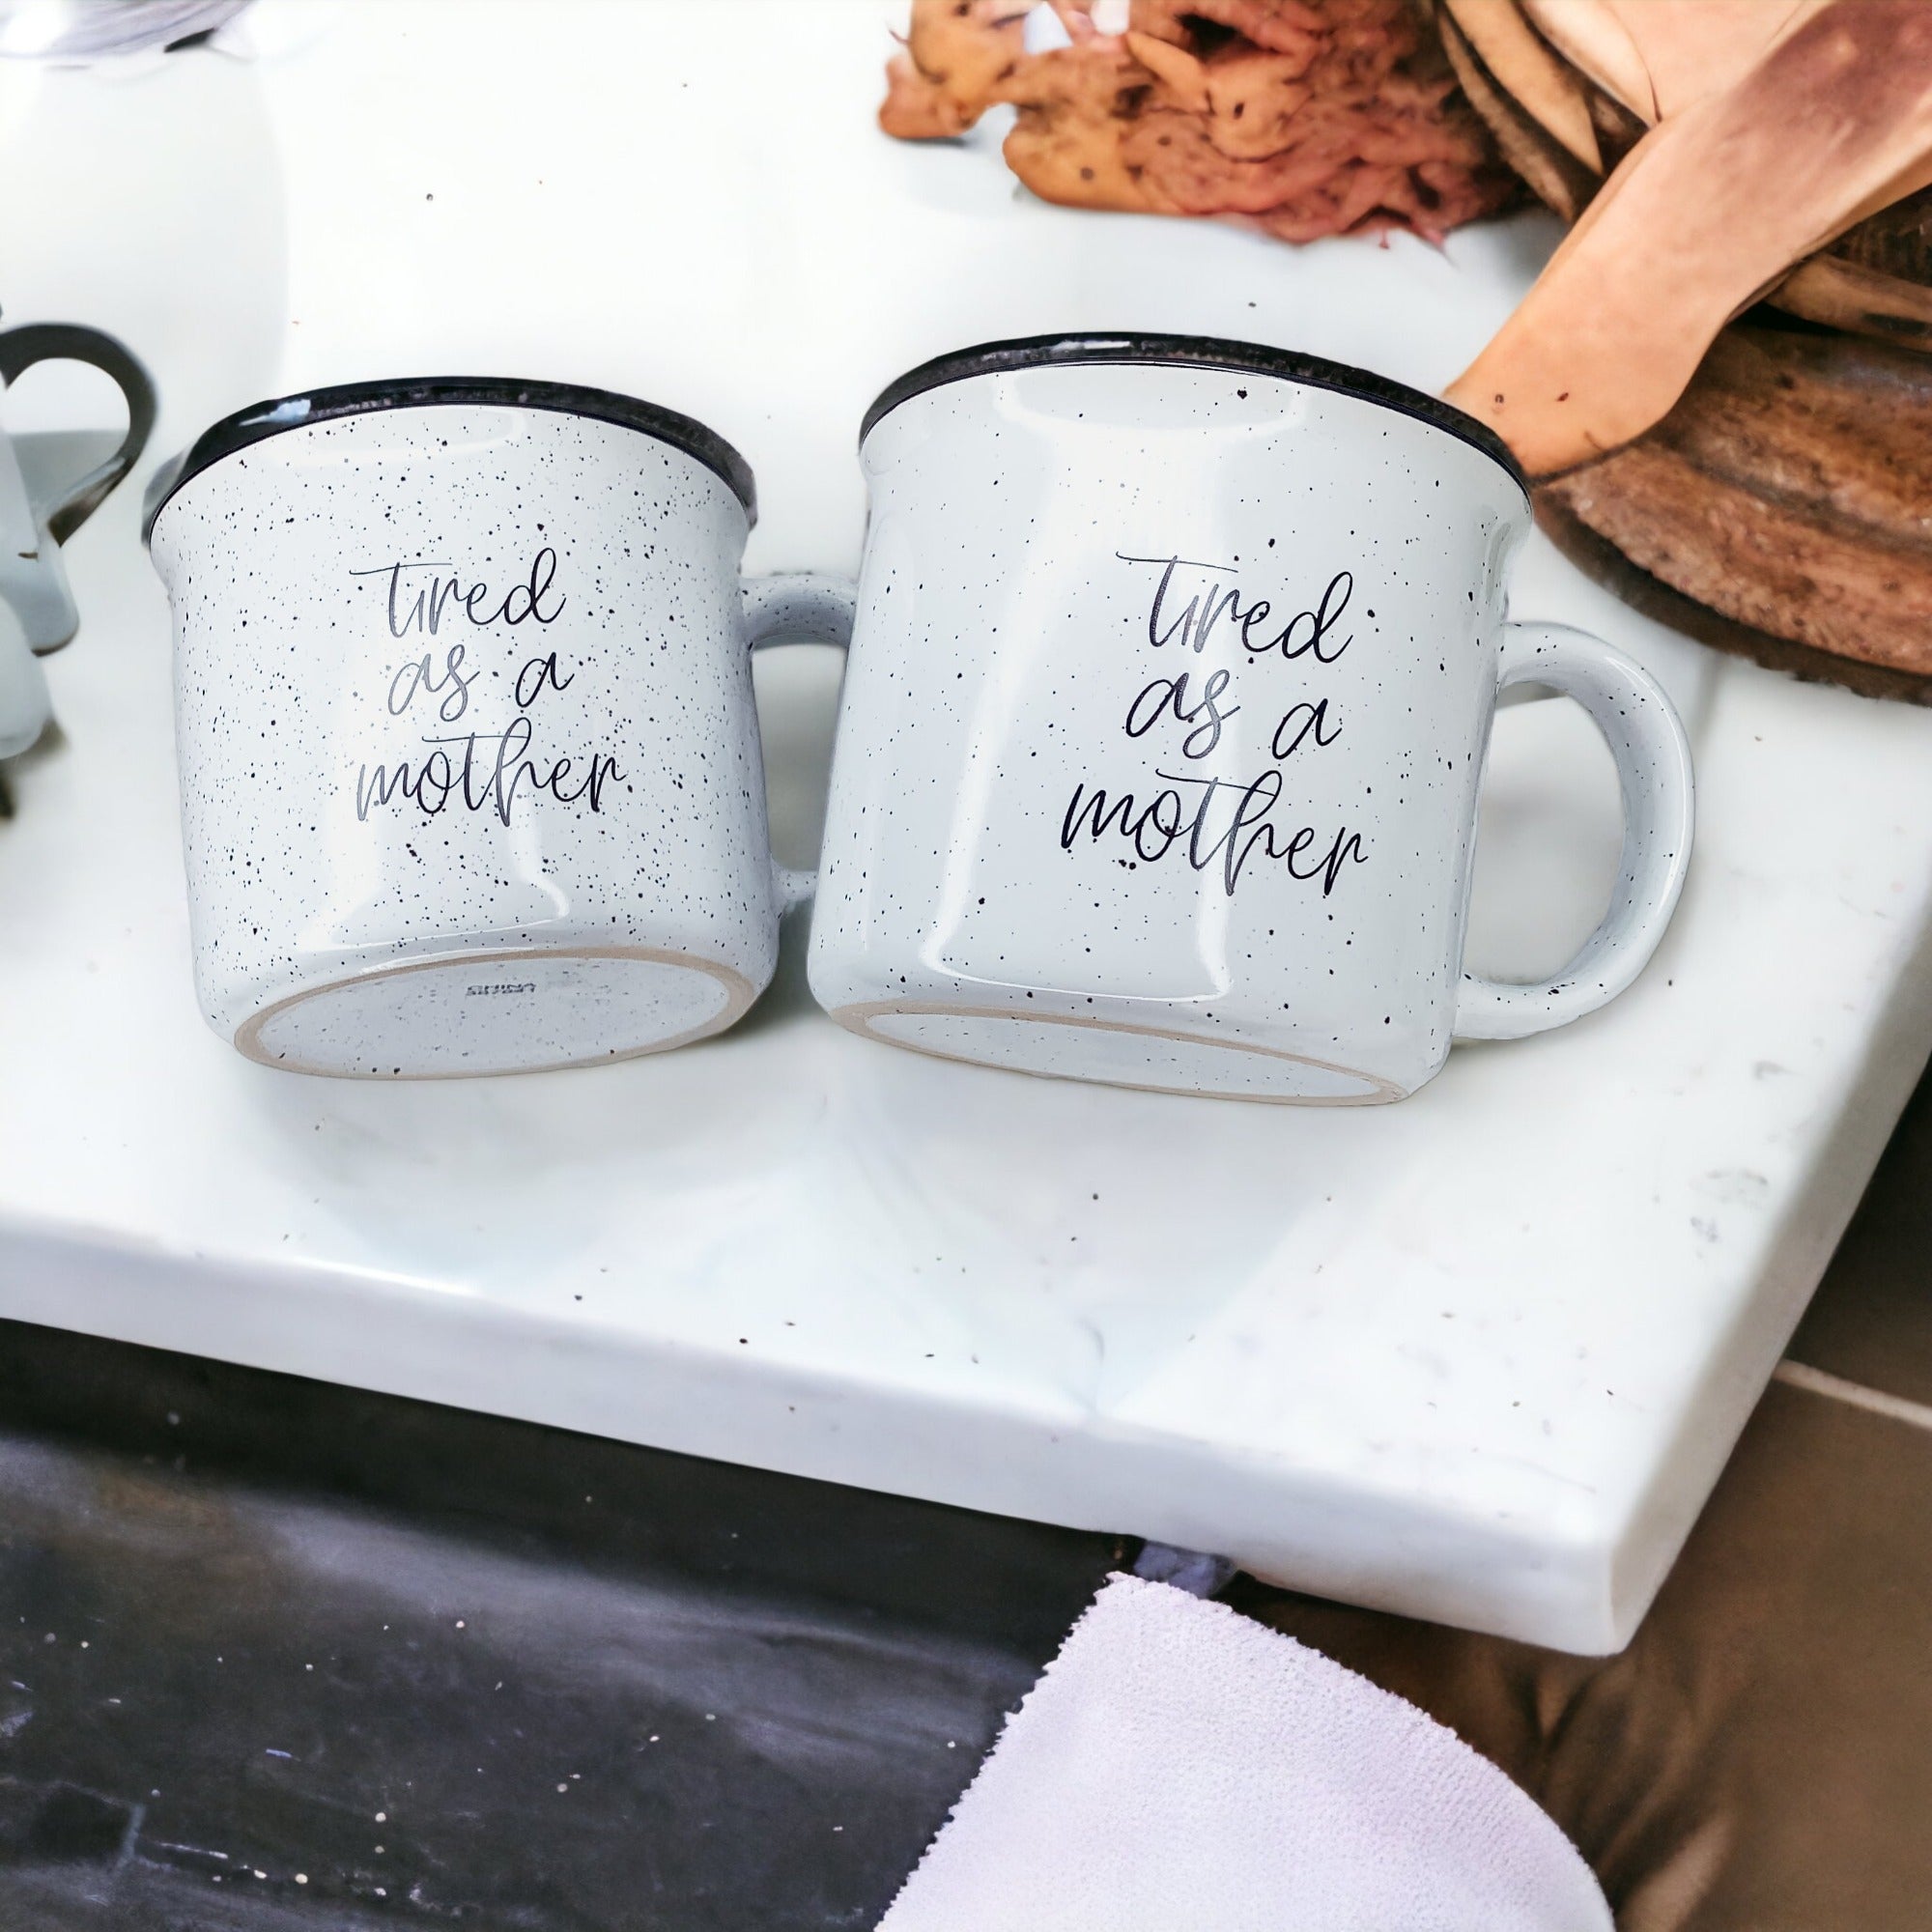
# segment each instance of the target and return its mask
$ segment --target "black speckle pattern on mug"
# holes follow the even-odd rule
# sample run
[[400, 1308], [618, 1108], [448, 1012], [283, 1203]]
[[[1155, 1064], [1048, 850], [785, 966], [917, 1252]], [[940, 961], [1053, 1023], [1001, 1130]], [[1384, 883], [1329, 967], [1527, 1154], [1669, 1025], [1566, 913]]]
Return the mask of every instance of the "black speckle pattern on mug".
[[1034, 368], [970, 378], [911, 397], [876, 422], [863, 448], [872, 509], [828, 814], [810, 975], [820, 1003], [860, 1031], [957, 1058], [1145, 1086], [1334, 1103], [1400, 1098], [1441, 1065], [1454, 1028], [1480, 779], [1495, 690], [1507, 559], [1529, 526], [1524, 497], [1498, 463], [1440, 430], [1356, 398], [1250, 374], [1141, 364]]
[[[152, 550], [173, 604], [184, 829], [199, 997], [211, 1025], [270, 1063], [361, 1074], [509, 1070], [643, 1051], [728, 1024], [770, 980], [778, 922], [738, 576], [748, 515], [726, 483], [695, 458], [641, 432], [555, 410], [451, 404], [384, 410], [297, 427], [219, 460], [182, 486], [156, 518]], [[453, 966], [392, 999], [360, 991], [295, 999], [449, 955]], [[469, 988], [521, 985], [518, 954], [554, 955], [527, 995]], [[471, 954], [496, 962], [480, 978], [460, 968]]]

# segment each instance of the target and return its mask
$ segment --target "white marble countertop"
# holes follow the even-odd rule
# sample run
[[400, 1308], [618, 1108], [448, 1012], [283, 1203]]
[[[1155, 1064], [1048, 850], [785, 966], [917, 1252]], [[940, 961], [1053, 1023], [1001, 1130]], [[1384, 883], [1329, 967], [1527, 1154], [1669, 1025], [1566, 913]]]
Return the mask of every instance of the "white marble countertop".
[[[130, 490], [69, 546], [83, 633], [50, 667], [63, 734], [7, 770], [18, 813], [0, 833], [0, 1313], [843, 1481], [1212, 1549], [1299, 1588], [1582, 1651], [1621, 1645], [1644, 1611], [1815, 1283], [1932, 1041], [1932, 719], [1718, 660], [1613, 604], [1538, 543], [1518, 579], [1517, 613], [1577, 620], [1634, 649], [1672, 686], [1698, 746], [1701, 845], [1677, 925], [1634, 993], [1564, 1034], [1458, 1052], [1433, 1086], [1393, 1109], [1297, 1112], [1081, 1088], [933, 1062], [851, 1038], [810, 1005], [796, 921], [777, 987], [737, 1031], [684, 1053], [586, 1072], [432, 1086], [332, 1084], [253, 1066], [204, 1030], [192, 998], [175, 808], [164, 602], [137, 546]], [[1065, 213], [1016, 195], [989, 142], [905, 149], [870, 128], [893, 6], [572, 7], [522, 8], [272, 3], [256, 24], [260, 60], [190, 51], [121, 75], [0, 71], [0, 164], [38, 185], [0, 208], [6, 321], [63, 315], [123, 333], [162, 381], [161, 455], [226, 410], [312, 380], [491, 371], [601, 382], [702, 416], [753, 461], [764, 505], [753, 567], [850, 563], [864, 515], [853, 443], [863, 406], [897, 371], [948, 346], [1065, 326], [1161, 327], [1285, 342], [1438, 385], [1508, 310], [1551, 237], [1538, 217], [1422, 244], [1284, 246], [1225, 227]], [[1608, 763], [1571, 706], [1535, 703], [1501, 716], [1487, 804], [1473, 952], [1486, 969], [1547, 971], [1595, 919], [1617, 842]], [[801, 649], [760, 666], [780, 856], [809, 858], [837, 661]], [[6, 410], [16, 428], [51, 408], [22, 385]]]

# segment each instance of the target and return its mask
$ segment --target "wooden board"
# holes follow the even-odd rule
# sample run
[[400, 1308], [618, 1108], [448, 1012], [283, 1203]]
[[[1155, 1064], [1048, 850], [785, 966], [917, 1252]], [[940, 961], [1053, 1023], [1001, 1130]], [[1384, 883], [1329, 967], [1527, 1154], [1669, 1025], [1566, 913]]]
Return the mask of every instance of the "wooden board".
[[[1932, 552], [1923, 516], [1932, 489], [1932, 190], [1920, 190], [1869, 216], [1767, 293], [1768, 306], [1720, 335], [1686, 397], [1659, 428], [1627, 448], [1538, 489], [1538, 520], [1571, 558], [1635, 607], [1709, 643], [1810, 679], [1832, 681], [1876, 696], [1932, 702]], [[1573, 221], [1603, 181], [1497, 75], [1501, 56], [1548, 105], [1568, 99], [1515, 44], [1528, 23], [1489, 0], [1451, 0], [1434, 10], [1451, 64], [1506, 157], [1546, 204]], [[1538, 40], [1530, 51], [1558, 62], [1558, 79], [1581, 90], [1596, 119], [1600, 159], [1611, 167], [1644, 130], [1629, 118], [1602, 120], [1608, 97]]]
[[1685, 397], [1657, 429], [1606, 458], [1539, 487], [1539, 520], [1574, 559], [1643, 610], [1707, 641], [1795, 672], [1888, 696], [1932, 697], [1932, 360], [1916, 354], [1833, 332], [1736, 324], [1719, 338]]
[[1789, 674], [1804, 682], [1833, 684], [1875, 698], [1932, 706], [1932, 677], [1875, 666], [1804, 645], [1732, 619], [1690, 598], [1635, 565], [1607, 541], [1584, 525], [1547, 488], [1536, 491], [1537, 524], [1572, 562], [1632, 608], [1708, 645]]

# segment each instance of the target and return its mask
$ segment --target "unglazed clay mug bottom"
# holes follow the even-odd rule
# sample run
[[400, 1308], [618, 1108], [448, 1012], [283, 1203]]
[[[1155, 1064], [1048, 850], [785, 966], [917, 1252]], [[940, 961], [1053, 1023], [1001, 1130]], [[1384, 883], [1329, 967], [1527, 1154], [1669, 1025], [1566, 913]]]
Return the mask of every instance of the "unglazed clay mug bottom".
[[[1127, 335], [1044, 338], [968, 350], [916, 369], [880, 396], [861, 432], [870, 517], [841, 702], [809, 966], [812, 993], [836, 1020], [868, 1038], [952, 1060], [1166, 1092], [1338, 1106], [1399, 1100], [1434, 1077], [1456, 1037], [1517, 1037], [1578, 1019], [1631, 985], [1665, 931], [1690, 862], [1693, 792], [1688, 741], [1667, 697], [1644, 670], [1604, 642], [1564, 627], [1506, 621], [1508, 565], [1531, 526], [1521, 473], [1494, 435], [1450, 406], [1370, 374], [1255, 345]], [[1532, 683], [1580, 701], [1608, 741], [1623, 787], [1625, 837], [1619, 877], [1605, 920], [1560, 976], [1530, 986], [1481, 979], [1462, 967], [1480, 783], [1498, 695]]]
[[861, 1036], [946, 1059], [1049, 1077], [1082, 1080], [1167, 1094], [1323, 1104], [1364, 1104], [1404, 1098], [1401, 1087], [1367, 1070], [1331, 1065], [1288, 1050], [1119, 1019], [1069, 1014], [1033, 1016], [1004, 1007], [891, 1000], [838, 1009], [832, 1016]]
[[368, 1077], [426, 1077], [564, 1069], [668, 1050], [725, 1030], [748, 1010], [759, 990], [729, 965], [690, 955], [643, 949], [531, 949], [405, 962], [301, 990], [261, 1010], [238, 1029], [234, 1043], [248, 1058], [293, 1071]]
[[603, 391], [487, 379], [432, 379], [323, 390], [248, 410], [207, 432], [161, 489], [149, 536], [175, 614], [178, 749], [197, 989], [210, 1025], [249, 1058], [289, 1071], [375, 1078], [477, 1075], [580, 1066], [676, 1048], [732, 1026], [772, 979], [781, 913], [811, 886], [771, 860], [750, 653], [771, 641], [846, 640], [852, 586], [812, 573], [739, 578], [755, 501], [749, 469], [730, 446], [690, 418]]

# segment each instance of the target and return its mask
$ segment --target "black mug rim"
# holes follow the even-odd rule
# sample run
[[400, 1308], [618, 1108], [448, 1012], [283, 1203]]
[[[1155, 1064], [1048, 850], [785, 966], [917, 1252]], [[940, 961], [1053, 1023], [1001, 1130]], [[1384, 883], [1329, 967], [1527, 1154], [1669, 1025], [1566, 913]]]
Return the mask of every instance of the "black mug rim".
[[469, 405], [531, 409], [590, 418], [644, 433], [700, 462], [730, 488], [753, 525], [756, 520], [755, 485], [750, 466], [733, 446], [694, 417], [625, 394], [579, 384], [488, 377], [431, 377], [383, 380], [323, 386], [251, 405], [211, 425], [190, 444], [147, 513], [142, 535], [149, 540], [159, 513], [185, 483], [216, 463], [277, 435], [328, 421], [393, 409]]
[[1450, 435], [1494, 461], [1528, 498], [1529, 487], [1520, 466], [1502, 439], [1481, 421], [1448, 402], [1379, 374], [1294, 351], [1227, 339], [1132, 331], [1043, 335], [995, 341], [949, 352], [901, 374], [879, 394], [865, 415], [860, 434], [861, 445], [884, 417], [905, 402], [937, 387], [978, 377], [1032, 368], [1093, 365], [1141, 365], [1208, 369], [1284, 381], [1346, 395], [1393, 411]]

